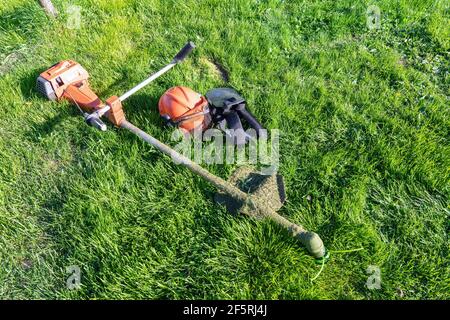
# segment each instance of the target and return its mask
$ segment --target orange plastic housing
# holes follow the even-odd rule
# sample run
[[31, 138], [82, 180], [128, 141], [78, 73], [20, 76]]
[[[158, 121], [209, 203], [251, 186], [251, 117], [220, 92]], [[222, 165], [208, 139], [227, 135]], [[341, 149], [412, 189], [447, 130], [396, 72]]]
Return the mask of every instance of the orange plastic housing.
[[209, 125], [204, 111], [208, 104], [206, 98], [200, 94], [187, 87], [177, 86], [166, 91], [161, 97], [158, 104], [160, 114], [162, 117], [170, 119], [173, 123], [188, 131], [192, 131], [199, 127], [203, 130]]
[[104, 104], [98, 97], [89, 87], [88, 79], [90, 74], [79, 64], [72, 60], [65, 60], [56, 64], [46, 71], [40, 74], [40, 76], [51, 83], [56, 96], [58, 100], [63, 98], [67, 99], [73, 103], [79, 105], [85, 112], [92, 112], [104, 106]]
[[110, 109], [107, 115], [110, 122], [116, 126], [119, 127], [122, 121], [125, 120], [125, 116], [122, 108], [122, 104], [120, 100], [117, 96], [112, 96], [106, 100], [107, 105], [109, 105]]

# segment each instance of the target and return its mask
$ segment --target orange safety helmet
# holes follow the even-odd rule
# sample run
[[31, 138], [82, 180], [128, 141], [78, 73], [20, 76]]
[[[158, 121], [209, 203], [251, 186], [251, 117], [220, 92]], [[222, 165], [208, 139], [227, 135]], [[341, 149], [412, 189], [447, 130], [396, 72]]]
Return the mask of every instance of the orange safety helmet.
[[158, 105], [160, 114], [169, 124], [178, 126], [190, 132], [199, 127], [202, 131], [207, 128], [211, 121], [210, 119], [207, 98], [187, 87], [179, 86], [169, 88], [161, 97]]

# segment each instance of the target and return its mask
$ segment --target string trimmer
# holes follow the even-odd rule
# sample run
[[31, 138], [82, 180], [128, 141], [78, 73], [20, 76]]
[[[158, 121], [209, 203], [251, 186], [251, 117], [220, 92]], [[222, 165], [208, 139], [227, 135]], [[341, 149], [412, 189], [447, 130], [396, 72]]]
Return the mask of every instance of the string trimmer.
[[[239, 211], [250, 216], [268, 218], [287, 229], [292, 235], [300, 241], [315, 258], [324, 258], [326, 253], [322, 240], [317, 234], [289, 221], [276, 212], [284, 202], [284, 193], [283, 184], [280, 176], [275, 174], [271, 176], [263, 176], [244, 167], [239, 169], [228, 182], [214, 175], [189, 159], [169, 147], [127, 121], [121, 104], [129, 97], [159, 77], [184, 60], [189, 53], [194, 49], [194, 45], [191, 41], [176, 55], [170, 63], [127, 92], [120, 96], [113, 96], [107, 99], [105, 103], [101, 101], [95, 93], [89, 87], [87, 71], [79, 64], [71, 60], [61, 61], [40, 75], [37, 80], [37, 90], [51, 100], [69, 100], [80, 109], [87, 123], [101, 130], [106, 130], [106, 126], [101, 119], [105, 115], [113, 125], [128, 130], [187, 168], [194, 173], [199, 175], [217, 187], [220, 191], [215, 200], [227, 205], [227, 209], [231, 211]], [[194, 113], [194, 117], [204, 117], [206, 113], [199, 111]], [[232, 198], [234, 202], [226, 201]]]

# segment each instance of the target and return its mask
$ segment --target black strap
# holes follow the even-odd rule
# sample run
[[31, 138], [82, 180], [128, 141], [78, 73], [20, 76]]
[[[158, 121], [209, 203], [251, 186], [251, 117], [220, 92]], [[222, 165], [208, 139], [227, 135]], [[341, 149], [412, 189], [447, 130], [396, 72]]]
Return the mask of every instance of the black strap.
[[264, 129], [262, 125], [258, 122], [250, 111], [246, 109], [246, 107], [245, 103], [236, 106], [235, 109], [239, 116], [245, 120], [256, 132], [258, 137], [265, 134], [263, 132]]
[[241, 121], [237, 112], [233, 111], [228, 113], [225, 117], [227, 124], [228, 129], [232, 129], [233, 139], [234, 144], [239, 145], [244, 145], [246, 142], [246, 134], [243, 128]]
[[183, 122], [196, 117], [200, 115], [205, 115], [209, 113], [209, 109], [208, 106], [201, 111], [191, 114], [187, 115], [183, 115], [175, 119], [171, 119], [169, 115], [165, 115], [161, 116], [165, 122], [166, 125], [173, 126], [179, 126], [179, 124]]

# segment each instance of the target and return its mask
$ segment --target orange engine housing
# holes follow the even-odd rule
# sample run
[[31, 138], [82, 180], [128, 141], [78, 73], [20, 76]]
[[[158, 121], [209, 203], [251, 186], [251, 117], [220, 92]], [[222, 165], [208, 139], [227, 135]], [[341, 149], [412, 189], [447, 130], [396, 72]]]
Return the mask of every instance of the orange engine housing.
[[[84, 112], [91, 113], [105, 106], [99, 97], [90, 89], [88, 80], [89, 76], [88, 72], [78, 63], [72, 60], [64, 60], [54, 65], [47, 70], [41, 73], [37, 80], [37, 90], [46, 97], [51, 100], [57, 100], [66, 99], [74, 104], [79, 106]], [[114, 125], [119, 126], [125, 118], [120, 99], [114, 96], [105, 101], [111, 107], [107, 114], [108, 118]]]
[[71, 60], [65, 60], [56, 64], [49, 69], [41, 73], [37, 81], [37, 89], [51, 100], [59, 100], [65, 98], [75, 104], [78, 104], [85, 112], [92, 112], [104, 106], [104, 104], [94, 92], [90, 89], [88, 81], [89, 75], [87, 71], [82, 66], [76, 62]]

